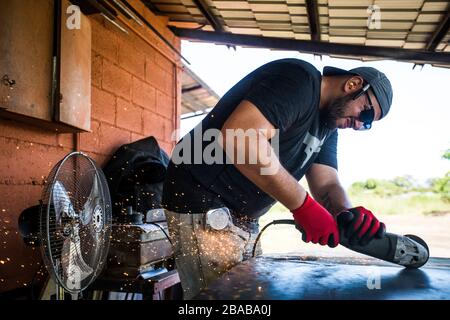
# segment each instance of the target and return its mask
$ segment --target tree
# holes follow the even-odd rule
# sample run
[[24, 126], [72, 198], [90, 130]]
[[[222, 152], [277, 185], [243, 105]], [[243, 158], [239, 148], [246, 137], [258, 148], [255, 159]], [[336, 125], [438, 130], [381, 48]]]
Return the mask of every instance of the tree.
[[447, 149], [443, 155], [442, 157], [445, 159], [450, 160], [450, 149]]

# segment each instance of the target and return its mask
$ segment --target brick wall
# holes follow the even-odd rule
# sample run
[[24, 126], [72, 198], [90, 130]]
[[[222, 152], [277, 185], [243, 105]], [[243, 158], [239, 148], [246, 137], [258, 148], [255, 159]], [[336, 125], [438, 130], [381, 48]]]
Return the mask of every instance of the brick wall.
[[[74, 150], [78, 138], [79, 149], [89, 154], [102, 166], [119, 146], [149, 136], [155, 136], [163, 149], [170, 155], [174, 143], [171, 139], [171, 134], [179, 125], [181, 90], [181, 69], [175, 66], [180, 60], [157, 36], [143, 26], [139, 28], [141, 34], [150, 44], [134, 33], [125, 34], [99, 17], [92, 17], [92, 24], [92, 124], [90, 133], [75, 134], [61, 134], [10, 120], [0, 119], [0, 292], [22, 287], [29, 287], [32, 279], [41, 262], [39, 249], [27, 248], [23, 244], [17, 229], [18, 216], [25, 208], [38, 204], [42, 190], [43, 182], [52, 167], [65, 155]], [[143, 15], [180, 51], [180, 41], [166, 27], [166, 21], [162, 18], [154, 16], [140, 1], [129, 1]]]

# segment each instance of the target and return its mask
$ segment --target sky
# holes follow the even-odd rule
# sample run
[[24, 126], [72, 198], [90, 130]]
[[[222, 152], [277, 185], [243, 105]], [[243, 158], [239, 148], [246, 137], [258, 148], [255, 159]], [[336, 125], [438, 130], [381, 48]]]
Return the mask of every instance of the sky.
[[[373, 62], [364, 62], [356, 60], [331, 58], [327, 56], [322, 57], [294, 52], [238, 47], [234, 50], [223, 46], [205, 43], [182, 41], [182, 54], [191, 63], [190, 68], [221, 97], [244, 76], [265, 63], [282, 58], [297, 58], [310, 62], [320, 71], [328, 65], [346, 69], [362, 66], [374, 67], [385, 73], [390, 80], [394, 91], [393, 105], [387, 117], [375, 123], [370, 131], [358, 132], [351, 129], [339, 130], [338, 155], [339, 176], [342, 184], [346, 187], [357, 181], [362, 181], [370, 178], [381, 179], [389, 179], [399, 176], [410, 175], [420, 183], [424, 183], [429, 178], [443, 176], [450, 168], [450, 161], [442, 159], [443, 152], [450, 148], [450, 69], [438, 68], [427, 65], [413, 69], [413, 64], [385, 60]], [[201, 116], [181, 121], [181, 136], [190, 131], [204, 117]]]

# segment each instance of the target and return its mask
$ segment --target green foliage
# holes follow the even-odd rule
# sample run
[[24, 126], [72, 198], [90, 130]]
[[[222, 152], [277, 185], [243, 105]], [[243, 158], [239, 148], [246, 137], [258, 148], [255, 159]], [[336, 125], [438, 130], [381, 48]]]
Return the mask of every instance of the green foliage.
[[[450, 214], [450, 203], [443, 200], [440, 195], [432, 192], [420, 193], [413, 193], [383, 197], [373, 193], [361, 193], [351, 196], [351, 201], [354, 206], [363, 206], [374, 212], [377, 216], [382, 215], [400, 215], [404, 214], [411, 215], [424, 215], [440, 213], [441, 214]], [[268, 214], [262, 216], [260, 220], [260, 225], [261, 227], [276, 219], [292, 219], [292, 214], [284, 206], [278, 203], [272, 207]]]
[[373, 179], [369, 179], [365, 181], [361, 182], [356, 182], [352, 184], [348, 192], [353, 195], [357, 195], [361, 193], [372, 193], [379, 196], [389, 196], [398, 195], [410, 192], [417, 191], [419, 187], [411, 176], [408, 175], [406, 176], [397, 177], [391, 180]]
[[450, 202], [450, 171], [448, 172], [447, 172], [445, 176], [441, 178], [436, 178], [431, 180], [431, 184], [433, 191], [434, 192], [440, 194], [444, 200]]
[[450, 160], [450, 149], [447, 149], [443, 156], [441, 156], [445, 159]]
[[353, 195], [351, 198], [352, 204], [356, 206], [361, 205], [369, 209], [376, 214], [385, 214], [389, 215], [404, 214], [422, 214], [426, 215], [438, 212], [443, 213], [450, 213], [450, 203], [444, 201], [440, 195], [430, 192], [426, 193], [413, 193], [384, 197], [374, 194], [365, 194]]

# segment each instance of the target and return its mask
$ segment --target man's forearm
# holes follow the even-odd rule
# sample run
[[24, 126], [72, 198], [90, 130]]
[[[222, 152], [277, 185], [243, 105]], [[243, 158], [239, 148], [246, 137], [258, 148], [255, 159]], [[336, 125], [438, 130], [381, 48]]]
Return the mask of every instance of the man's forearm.
[[[257, 144], [246, 144], [245, 149], [245, 155], [246, 159], [245, 163], [240, 163], [234, 156], [234, 164], [237, 169], [263, 191], [284, 205], [290, 210], [294, 210], [302, 205], [306, 196], [306, 191], [298, 182], [280, 163], [272, 147], [264, 135], [260, 135]], [[257, 160], [256, 163], [249, 163], [248, 159], [252, 158]], [[239, 153], [239, 148], [235, 146], [235, 155]], [[262, 174], [266, 170], [270, 174]], [[271, 168], [271, 170], [266, 169]]]
[[346, 192], [340, 184], [331, 184], [321, 190], [317, 194], [313, 194], [317, 201], [323, 206], [331, 213], [335, 215], [348, 208], [352, 207], [351, 203]]

